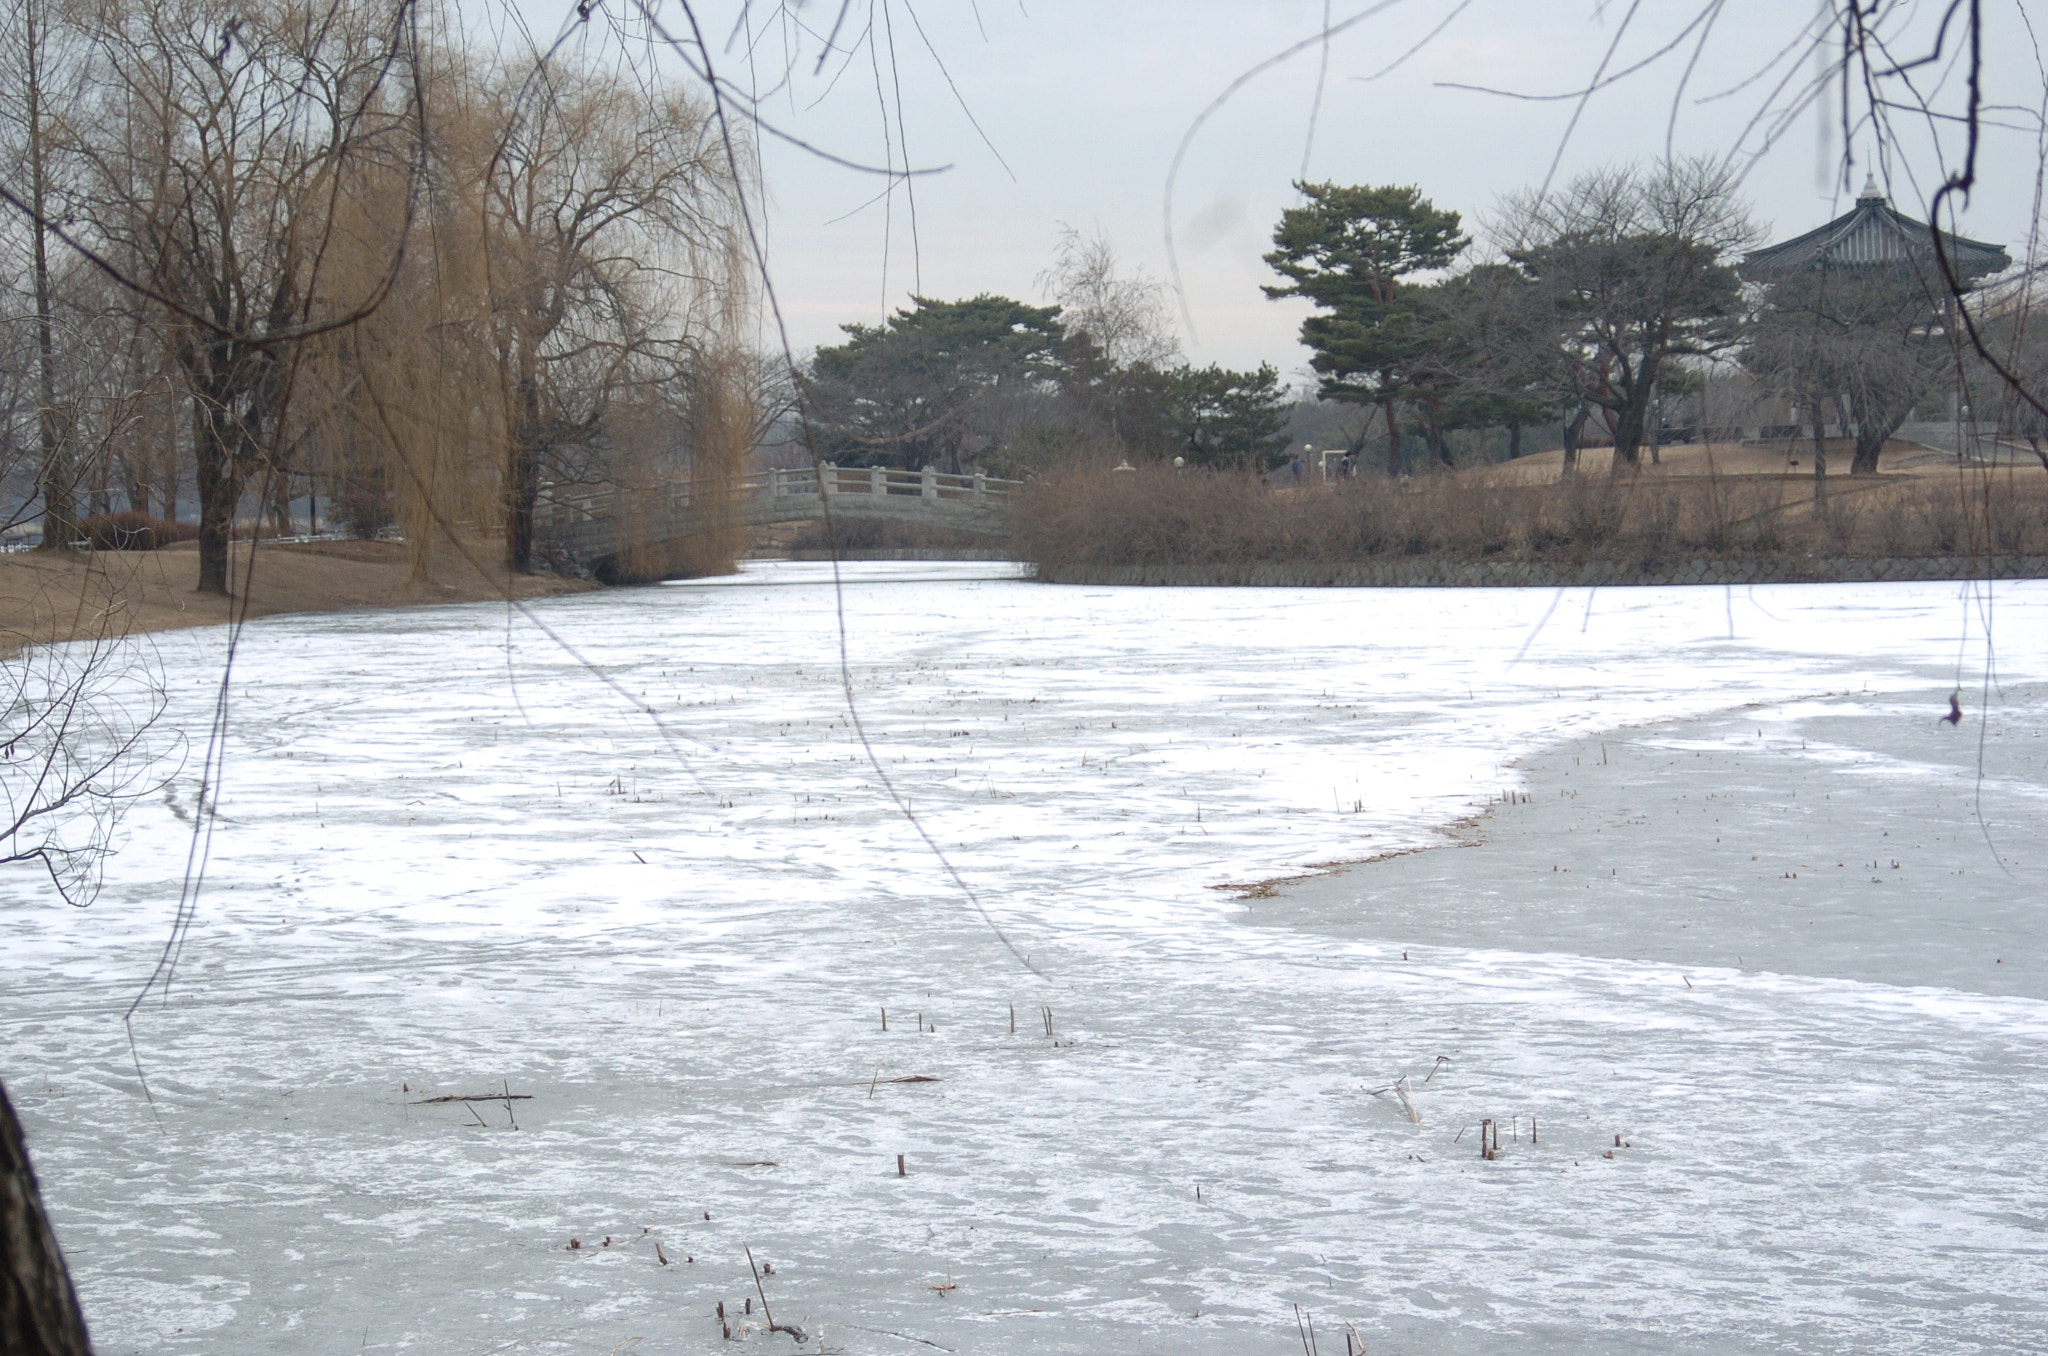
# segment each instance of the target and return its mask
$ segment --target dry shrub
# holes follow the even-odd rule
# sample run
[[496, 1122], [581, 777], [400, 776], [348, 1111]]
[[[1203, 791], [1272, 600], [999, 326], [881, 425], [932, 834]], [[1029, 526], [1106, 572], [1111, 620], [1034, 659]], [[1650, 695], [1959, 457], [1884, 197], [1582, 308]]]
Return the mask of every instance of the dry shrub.
[[1414, 556], [1426, 555], [1444, 538], [1448, 537], [1446, 518], [1447, 498], [1440, 486], [1433, 485], [1427, 490], [1401, 499], [1395, 536], [1398, 549], [1404, 554]]
[[2038, 500], [2025, 500], [2009, 495], [1992, 494], [1985, 507], [1986, 528], [1993, 553], [2009, 555], [2026, 554], [2035, 541], [2042, 519], [2042, 503]]
[[1364, 488], [1360, 485], [1343, 485], [1340, 493], [1316, 498], [1328, 498], [1325, 513], [1329, 519], [1329, 533], [1322, 538], [1329, 543], [1330, 559], [1358, 559], [1390, 550], [1395, 538], [1395, 507], [1392, 496], [1380, 488]]
[[1726, 477], [1708, 477], [1700, 484], [1691, 487], [1681, 522], [1680, 539], [1685, 546], [1717, 554], [1729, 552], [1737, 546], [1742, 522], [1746, 516], [1750, 499], [1738, 482]]
[[1636, 536], [1646, 559], [1654, 559], [1662, 555], [1677, 539], [1679, 523], [1684, 511], [1684, 494], [1678, 490], [1666, 488], [1654, 488], [1646, 491], [1634, 517]]
[[1544, 493], [1537, 496], [1525, 512], [1523, 538], [1527, 548], [1532, 554], [1544, 555], [1569, 546], [1572, 540], [1568, 518], [1559, 511], [1563, 499], [1554, 493]]
[[1857, 504], [1838, 493], [1815, 508], [1814, 518], [1826, 543], [1836, 553], [1846, 553], [1852, 546], [1862, 522], [1863, 513]]
[[1574, 476], [1562, 482], [1557, 490], [1567, 540], [1581, 547], [1596, 547], [1619, 534], [1625, 515], [1625, 508], [1619, 483], [1610, 477]]
[[1753, 483], [1749, 488], [1749, 512], [1741, 521], [1742, 544], [1749, 553], [1770, 554], [1784, 550], [1787, 541], [1782, 484], [1774, 479]]
[[1019, 543], [1027, 557], [1046, 565], [1089, 563], [1119, 565], [1210, 563], [1267, 559], [1271, 556], [1274, 496], [1249, 475], [1174, 472], [1153, 466], [1127, 472], [1091, 467], [1044, 478], [1023, 491], [1019, 508]]
[[1875, 518], [1880, 554], [1887, 556], [1901, 556], [1913, 554], [1918, 540], [1913, 507], [1904, 494], [1892, 494], [1885, 497], [1876, 510]]
[[194, 540], [198, 534], [198, 526], [151, 517], [142, 513], [130, 511], [96, 515], [83, 520], [78, 527], [80, 537], [91, 549], [110, 551], [153, 551], [170, 544]]
[[1951, 483], [1945, 482], [1919, 496], [1915, 505], [1921, 550], [1913, 553], [1946, 555], [1955, 553], [1963, 541], [1969, 509], [1962, 494]]
[[1271, 561], [1338, 563], [1389, 554], [1450, 559], [1592, 557], [1652, 562], [1677, 549], [1708, 556], [1841, 555], [1860, 541], [1889, 557], [2024, 552], [2048, 522], [2048, 482], [2002, 478], [1852, 481], [1813, 507], [1808, 483], [1776, 477], [1634, 478], [1583, 476], [1544, 486], [1493, 486], [1448, 475], [1393, 484], [1374, 479], [1275, 491], [1247, 476], [1145, 468], [1132, 472], [1080, 469], [1035, 482], [1018, 507], [1021, 554], [1044, 568], [1096, 565], [1244, 564]]
[[1513, 542], [1516, 516], [1510, 498], [1497, 491], [1482, 489], [1472, 495], [1470, 519], [1474, 543], [1482, 555], [1494, 555], [1505, 551]]
[[1515, 542], [1517, 518], [1523, 516], [1526, 494], [1462, 481], [1453, 476], [1437, 475], [1406, 490], [1391, 490], [1376, 480], [1350, 492], [1377, 506], [1390, 525], [1388, 546], [1406, 555], [1448, 554], [1460, 556], [1492, 556], [1504, 552]]

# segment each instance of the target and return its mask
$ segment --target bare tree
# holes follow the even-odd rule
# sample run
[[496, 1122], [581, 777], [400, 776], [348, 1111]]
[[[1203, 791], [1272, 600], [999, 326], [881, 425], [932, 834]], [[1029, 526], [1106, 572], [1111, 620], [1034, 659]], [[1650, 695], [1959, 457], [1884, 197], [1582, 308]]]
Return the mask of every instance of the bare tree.
[[1121, 268], [1112, 243], [1103, 229], [1087, 235], [1062, 222], [1052, 266], [1038, 277], [1039, 290], [1059, 304], [1061, 325], [1070, 333], [1086, 334], [1112, 363], [1120, 367], [1145, 366], [1163, 369], [1180, 361], [1181, 348], [1172, 319], [1166, 285], [1148, 275], [1142, 268], [1127, 272]]
[[1846, 401], [1856, 434], [1851, 474], [1875, 475], [1884, 445], [1938, 380], [1955, 369], [1955, 349], [1946, 321], [1950, 296], [1930, 274], [1903, 265], [1892, 269], [1819, 269], [1777, 278], [1764, 289], [1743, 357], [1750, 370], [1774, 379], [1815, 413], [1817, 496], [1826, 465], [1820, 430], [1828, 408], [1838, 397]]
[[1990, 301], [1984, 330], [2017, 384], [2008, 386], [2001, 378], [1988, 383], [2001, 394], [2000, 427], [2005, 436], [2025, 443], [2048, 472], [2048, 414], [2035, 404], [2020, 397], [2021, 390], [2048, 392], [2048, 332], [2044, 332], [2035, 314], [2041, 303], [2039, 278], [2026, 276], [2001, 289]]
[[650, 379], [651, 368], [675, 372], [682, 305], [731, 283], [732, 177], [704, 109], [666, 82], [643, 88], [621, 75], [558, 61], [550, 66], [502, 71], [488, 100], [498, 140], [482, 172], [484, 236], [496, 349], [510, 396], [503, 487], [507, 561], [516, 572], [532, 568], [535, 505], [543, 478], [563, 478], [563, 460], [598, 444], [608, 403], [622, 390]]
[[1532, 278], [1549, 311], [1549, 345], [1565, 364], [1576, 399], [1603, 412], [1614, 435], [1616, 469], [1636, 467], [1659, 374], [1668, 358], [1713, 355], [1737, 342], [1742, 300], [1731, 257], [1760, 237], [1724, 166], [1699, 158], [1590, 172], [1551, 196], [1527, 192], [1507, 200], [1492, 227], [1498, 245]]
[[49, 234], [42, 219], [59, 192], [58, 167], [49, 108], [51, 87], [62, 84], [65, 73], [76, 75], [75, 51], [64, 30], [52, 32], [46, 0], [13, 0], [0, 41], [0, 126], [5, 128], [7, 158], [16, 168], [32, 213], [21, 221], [34, 333], [34, 408], [36, 464], [32, 485], [42, 507], [42, 546], [53, 550], [67, 548], [77, 536], [75, 496], [79, 475], [56, 392], [61, 361], [58, 351], [56, 282], [53, 278]]
[[[87, 32], [100, 81], [69, 125], [68, 145], [82, 169], [73, 208], [98, 255], [159, 307], [190, 403], [200, 516], [200, 590], [226, 594], [233, 515], [252, 480], [275, 471], [277, 442], [296, 374], [297, 344], [374, 307], [388, 278], [333, 309], [315, 308], [333, 213], [358, 174], [378, 163], [408, 163], [420, 136], [415, 103], [393, 87], [410, 62], [409, 8], [347, 0], [315, 15], [289, 0], [140, 0], [90, 11]], [[403, 250], [403, 233], [386, 245], [395, 260]]]

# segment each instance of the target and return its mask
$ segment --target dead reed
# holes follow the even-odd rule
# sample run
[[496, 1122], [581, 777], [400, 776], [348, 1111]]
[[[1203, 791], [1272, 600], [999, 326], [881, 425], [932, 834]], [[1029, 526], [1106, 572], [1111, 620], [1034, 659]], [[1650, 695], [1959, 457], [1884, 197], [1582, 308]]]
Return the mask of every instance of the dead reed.
[[1039, 480], [1020, 498], [1017, 539], [1023, 557], [1044, 571], [1080, 566], [1336, 563], [1382, 558], [1557, 561], [1620, 560], [1652, 567], [1675, 558], [2012, 556], [2048, 552], [2048, 480], [2003, 468], [1837, 481], [1818, 505], [1804, 476], [1582, 476], [1546, 485], [1497, 485], [1478, 475], [1442, 475], [1392, 484], [1372, 478], [1294, 489], [1272, 490], [1249, 475], [1197, 473], [1150, 467], [1132, 471], [1079, 470]]

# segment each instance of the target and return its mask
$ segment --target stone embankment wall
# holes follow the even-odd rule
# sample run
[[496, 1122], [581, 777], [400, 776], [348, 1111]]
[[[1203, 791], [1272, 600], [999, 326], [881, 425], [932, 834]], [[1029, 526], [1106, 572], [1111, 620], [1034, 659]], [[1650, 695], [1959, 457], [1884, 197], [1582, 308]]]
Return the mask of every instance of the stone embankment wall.
[[1694, 558], [1646, 563], [1619, 560], [1559, 561], [1513, 561], [1381, 560], [1349, 563], [1263, 562], [1232, 564], [1072, 565], [1040, 570], [1038, 578], [1048, 583], [1092, 585], [1331, 587], [1526, 587], [1906, 581], [2048, 578], [2048, 556], [1946, 556], [1922, 558], [1785, 557], [1734, 559]]

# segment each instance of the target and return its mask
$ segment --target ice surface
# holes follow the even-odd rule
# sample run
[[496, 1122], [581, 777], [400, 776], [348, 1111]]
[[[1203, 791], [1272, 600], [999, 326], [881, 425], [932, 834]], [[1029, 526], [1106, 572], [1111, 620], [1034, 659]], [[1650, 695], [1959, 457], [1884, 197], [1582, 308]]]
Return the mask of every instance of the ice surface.
[[[712, 1351], [718, 1300], [764, 1344], [742, 1245], [776, 1268], [763, 1282], [777, 1318], [844, 1352], [1297, 1351], [1296, 1302], [1337, 1352], [1348, 1319], [1382, 1351], [2012, 1351], [2044, 1342], [2044, 1171], [2032, 1144], [2048, 1025], [2039, 912], [2048, 587], [1861, 586], [1573, 591], [1117, 590], [1038, 587], [990, 567], [852, 566], [844, 606], [864, 727], [894, 784], [1045, 981], [1019, 967], [884, 798], [846, 722], [825, 567], [780, 564], [730, 580], [547, 601], [536, 610], [580, 655], [661, 716], [659, 728], [528, 624], [488, 606], [256, 622], [244, 636], [207, 890], [173, 990], [137, 1022], [162, 1125], [140, 1096], [118, 1018], [161, 946], [190, 843], [191, 775], [134, 812], [100, 904], [74, 913], [18, 881], [1, 907], [0, 1070], [23, 1113], [102, 1351]], [[224, 636], [166, 636], [176, 718], [204, 731]], [[1485, 846], [1399, 857], [1246, 899], [1211, 887], [1477, 837]], [[419, 1098], [505, 1087], [532, 1099], [470, 1110]], [[1974, 714], [1959, 730], [1935, 723], [1960, 675]], [[1407, 1073], [1424, 1121], [1413, 1126], [1380, 1087]], [[1986, 723], [1976, 724], [1988, 619], [1997, 650]], [[1477, 1157], [1480, 1118], [1507, 1121], [1499, 1160]]]

